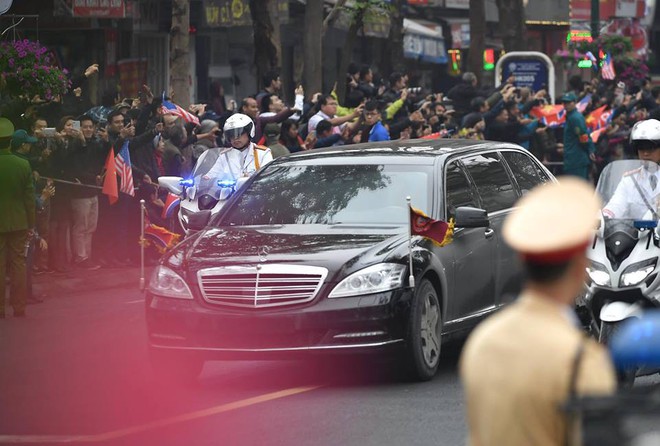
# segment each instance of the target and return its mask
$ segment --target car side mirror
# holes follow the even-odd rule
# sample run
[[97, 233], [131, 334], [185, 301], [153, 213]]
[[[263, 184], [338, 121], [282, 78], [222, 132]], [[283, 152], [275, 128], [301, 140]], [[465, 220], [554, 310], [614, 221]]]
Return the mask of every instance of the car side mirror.
[[187, 225], [188, 229], [196, 231], [202, 230], [208, 225], [212, 212], [211, 210], [203, 210], [189, 215]]
[[609, 346], [612, 359], [617, 368], [622, 369], [632, 366], [657, 368], [660, 367], [660, 333], [660, 310], [649, 310], [640, 318], [631, 319], [623, 324], [613, 337]]
[[162, 176], [158, 178], [158, 182], [159, 186], [164, 188], [170, 192], [178, 196], [183, 194], [183, 187], [180, 183], [183, 178], [175, 176]]
[[489, 227], [490, 223], [487, 212], [487, 210], [465, 206], [456, 208], [455, 215], [455, 226], [458, 227], [474, 228], [485, 227]]

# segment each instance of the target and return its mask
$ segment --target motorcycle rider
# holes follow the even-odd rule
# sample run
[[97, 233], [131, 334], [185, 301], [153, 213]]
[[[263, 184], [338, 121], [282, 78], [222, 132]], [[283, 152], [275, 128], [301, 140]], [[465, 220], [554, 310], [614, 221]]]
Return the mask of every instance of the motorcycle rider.
[[[247, 115], [236, 113], [228, 118], [224, 125], [223, 132], [225, 140], [231, 147], [222, 149], [214, 165], [205, 176], [214, 179], [231, 179], [236, 180], [240, 177], [249, 177], [262, 167], [273, 160], [271, 152], [268, 147], [258, 145], [252, 142], [255, 135], [255, 127], [253, 122]], [[199, 162], [204, 161], [200, 158]]]
[[603, 209], [603, 215], [610, 218], [625, 219], [641, 219], [650, 211], [653, 219], [658, 219], [657, 211], [660, 198], [660, 188], [658, 184], [660, 179], [660, 130], [660, 121], [653, 119], [636, 122], [632, 130], [630, 139], [632, 146], [637, 152], [640, 160], [645, 161], [645, 165], [626, 173], [609, 201]]

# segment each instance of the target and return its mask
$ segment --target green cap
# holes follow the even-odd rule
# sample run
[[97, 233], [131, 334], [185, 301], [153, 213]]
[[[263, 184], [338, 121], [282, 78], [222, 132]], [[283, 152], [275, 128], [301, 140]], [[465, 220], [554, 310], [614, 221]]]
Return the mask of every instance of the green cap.
[[25, 130], [19, 129], [14, 132], [12, 136], [11, 145], [11, 149], [15, 149], [19, 147], [24, 143], [36, 143], [37, 139], [35, 137], [29, 136]]
[[577, 97], [572, 93], [566, 93], [561, 97], [561, 101], [562, 103], [571, 102], [575, 102], [577, 101]]

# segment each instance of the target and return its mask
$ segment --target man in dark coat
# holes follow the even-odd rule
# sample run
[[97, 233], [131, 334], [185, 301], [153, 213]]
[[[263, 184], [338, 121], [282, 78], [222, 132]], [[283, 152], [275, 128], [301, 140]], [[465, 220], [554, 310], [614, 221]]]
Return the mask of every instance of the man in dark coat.
[[0, 118], [0, 277], [2, 285], [0, 289], [0, 318], [5, 318], [5, 292], [4, 279], [8, 269], [10, 276], [10, 297], [15, 317], [24, 317], [27, 295], [26, 249], [35, 224], [35, 194], [31, 168], [28, 161], [11, 153], [10, 148], [11, 139], [14, 132], [14, 125], [7, 118]]

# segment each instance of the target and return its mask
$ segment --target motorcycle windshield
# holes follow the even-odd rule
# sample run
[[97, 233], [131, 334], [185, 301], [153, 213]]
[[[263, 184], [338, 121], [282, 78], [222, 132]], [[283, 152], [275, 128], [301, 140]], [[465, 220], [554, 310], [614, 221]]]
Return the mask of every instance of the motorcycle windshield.
[[639, 222], [658, 222], [658, 203], [660, 199], [660, 172], [657, 164], [652, 162], [637, 160], [617, 160], [607, 165], [601, 174], [596, 189], [604, 204], [602, 211], [604, 217], [608, 219], [625, 220]]
[[234, 159], [237, 155], [233, 149], [217, 148], [212, 148], [205, 151], [198, 160], [192, 174], [193, 183], [196, 190], [196, 196], [209, 195], [219, 200], [228, 198], [229, 191], [233, 191], [239, 173], [234, 161]]

